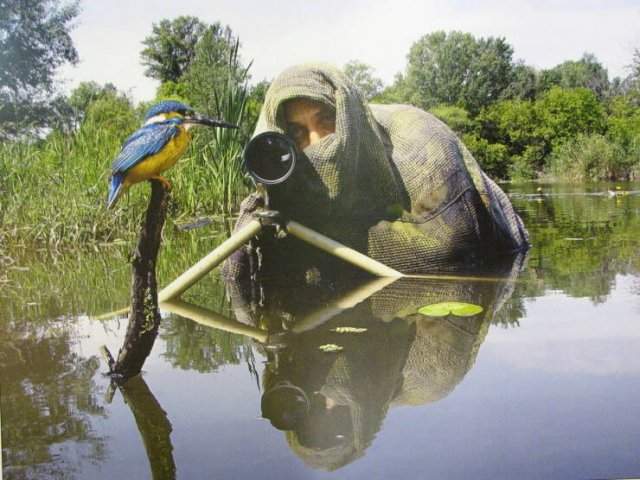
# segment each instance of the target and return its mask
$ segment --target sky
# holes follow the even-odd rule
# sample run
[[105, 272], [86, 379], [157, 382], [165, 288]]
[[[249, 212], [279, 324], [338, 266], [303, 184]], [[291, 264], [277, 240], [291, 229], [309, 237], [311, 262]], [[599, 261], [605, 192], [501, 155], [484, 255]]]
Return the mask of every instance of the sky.
[[208, 23], [219, 22], [230, 27], [240, 37], [242, 60], [253, 62], [251, 72], [253, 81], [270, 79], [289, 66], [304, 62], [321, 61], [343, 66], [347, 61], [356, 59], [371, 65], [385, 84], [391, 84], [396, 73], [403, 72], [411, 45], [424, 35], [437, 30], [469, 32], [477, 37], [504, 37], [514, 49], [514, 58], [538, 68], [549, 68], [567, 60], [577, 60], [586, 52], [593, 53], [608, 70], [610, 78], [626, 75], [635, 48], [640, 48], [640, 0], [511, 0], [393, 0], [325, 0], [312, 2], [289, 0], [182, 0], [178, 2], [162, 2], [147, 0], [83, 0], [72, 36], [80, 57], [79, 65], [63, 67], [59, 77], [68, 91], [82, 81], [111, 82], [140, 102], [154, 98], [158, 82], [146, 77], [139, 56], [144, 38], [151, 33], [153, 23], [183, 15], [195, 16]]

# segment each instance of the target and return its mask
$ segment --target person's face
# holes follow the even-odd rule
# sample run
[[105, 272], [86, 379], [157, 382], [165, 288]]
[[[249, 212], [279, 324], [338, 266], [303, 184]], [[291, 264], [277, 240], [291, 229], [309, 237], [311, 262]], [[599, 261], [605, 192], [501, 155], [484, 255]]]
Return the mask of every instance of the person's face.
[[302, 150], [308, 146], [312, 145], [331, 133], [335, 133], [335, 112], [331, 107], [319, 102], [309, 99], [301, 98], [287, 101], [284, 105], [284, 110], [286, 125], [286, 132], [296, 143], [299, 149]]

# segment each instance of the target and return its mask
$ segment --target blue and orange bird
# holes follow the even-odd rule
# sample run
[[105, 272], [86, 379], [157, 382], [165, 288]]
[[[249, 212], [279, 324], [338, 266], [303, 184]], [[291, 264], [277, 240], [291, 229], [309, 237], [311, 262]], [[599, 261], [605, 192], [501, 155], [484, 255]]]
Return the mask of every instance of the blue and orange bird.
[[107, 204], [107, 208], [112, 208], [125, 191], [133, 184], [152, 179], [156, 179], [164, 183], [166, 187], [170, 189], [170, 183], [159, 174], [173, 166], [189, 145], [191, 138], [190, 128], [195, 125], [205, 125], [213, 127], [230, 128], [237, 128], [237, 126], [218, 120], [204, 117], [194, 112], [192, 108], [178, 101], [163, 101], [151, 107], [146, 113], [143, 126], [126, 139], [119, 154], [112, 165]]

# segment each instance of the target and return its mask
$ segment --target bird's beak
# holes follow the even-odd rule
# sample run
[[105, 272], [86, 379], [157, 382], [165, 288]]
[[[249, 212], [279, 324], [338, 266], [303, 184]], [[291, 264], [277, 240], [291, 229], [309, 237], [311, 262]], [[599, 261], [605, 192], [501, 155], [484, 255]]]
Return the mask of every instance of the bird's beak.
[[192, 114], [184, 118], [185, 123], [204, 125], [213, 127], [226, 128], [238, 128], [238, 126], [233, 124], [228, 123], [223, 121], [202, 116], [198, 114]]

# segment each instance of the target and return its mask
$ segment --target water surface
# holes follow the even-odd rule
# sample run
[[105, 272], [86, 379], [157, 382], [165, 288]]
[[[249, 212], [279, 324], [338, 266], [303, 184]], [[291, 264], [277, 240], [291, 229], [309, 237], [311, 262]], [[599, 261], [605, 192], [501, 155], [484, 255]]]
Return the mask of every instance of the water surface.
[[[4, 265], [8, 281], [1, 292], [0, 344], [3, 475], [7, 478], [610, 478], [640, 476], [640, 271], [640, 195], [607, 195], [610, 184], [584, 187], [543, 186], [542, 196], [532, 187], [511, 187], [511, 195], [530, 232], [533, 245], [527, 258], [494, 266], [479, 280], [410, 279], [393, 283], [358, 281], [327, 286], [267, 286], [252, 295], [228, 299], [219, 277], [213, 274], [186, 295], [183, 302], [165, 306], [160, 334], [141, 375], [120, 388], [112, 388], [98, 349], [103, 344], [116, 353], [126, 330], [126, 319], [95, 320], [94, 316], [126, 305], [129, 285], [128, 245], [105, 247], [91, 254], [55, 257], [43, 253], [15, 254], [15, 261]], [[186, 232], [170, 232], [158, 270], [163, 285], [224, 238], [223, 227], [215, 225]], [[482, 313], [472, 316], [428, 317], [417, 312], [421, 306], [454, 300], [482, 306]], [[340, 352], [322, 352], [322, 345], [338, 345]], [[623, 190], [640, 190], [639, 185], [622, 185]], [[340, 332], [340, 326], [360, 331]]]

